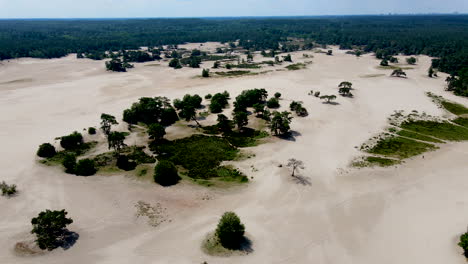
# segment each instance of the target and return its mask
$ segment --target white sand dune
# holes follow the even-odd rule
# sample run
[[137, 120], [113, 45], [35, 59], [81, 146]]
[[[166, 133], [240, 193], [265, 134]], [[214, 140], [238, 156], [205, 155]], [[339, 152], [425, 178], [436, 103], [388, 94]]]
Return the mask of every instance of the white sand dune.
[[[77, 60], [72, 57], [50, 60], [21, 59], [3, 63], [0, 67], [0, 124], [1, 168], [0, 179], [18, 185], [20, 196], [10, 199], [0, 197], [0, 263], [202, 263], [356, 263], [363, 264], [386, 263], [390, 264], [421, 263], [466, 263], [456, 243], [460, 233], [465, 231], [468, 223], [468, 143], [448, 143], [439, 150], [416, 157], [397, 167], [359, 170], [347, 167], [351, 160], [361, 154], [355, 147], [382, 131], [387, 124], [387, 117], [396, 110], [417, 111], [440, 116], [448, 114], [436, 106], [424, 93], [430, 91], [466, 105], [468, 100], [444, 91], [445, 73], [432, 80], [425, 75], [431, 59], [420, 55], [418, 65], [407, 71], [408, 79], [389, 78], [390, 70], [377, 69], [378, 61], [369, 54], [358, 58], [335, 49], [333, 57], [315, 53], [313, 59], [302, 59], [302, 52], [293, 53], [293, 61], [314, 60], [306, 69], [298, 71], [275, 71], [264, 74], [239, 78], [193, 78], [201, 73], [201, 69], [174, 70], [164, 65], [149, 67], [139, 64], [127, 73], [106, 73], [102, 61]], [[121, 117], [122, 111], [141, 96], [166, 96], [172, 99], [191, 93], [203, 95], [228, 90], [233, 98], [244, 89], [265, 88], [271, 93], [282, 92], [282, 109], [287, 109], [291, 100], [301, 100], [309, 112], [309, 117], [293, 119], [292, 129], [296, 132], [293, 140], [274, 139], [269, 143], [248, 149], [257, 156], [235, 164], [243, 171], [254, 178], [246, 188], [230, 191], [213, 191], [204, 187], [185, 184], [167, 188], [121, 175], [85, 177], [67, 175], [58, 168], [45, 167], [37, 163], [35, 153], [40, 143], [53, 141], [55, 137], [98, 124], [102, 112]], [[13, 250], [15, 242], [30, 238], [31, 219], [44, 209], [66, 209], [75, 222], [69, 228], [81, 235], [76, 243], [69, 251], [60, 249], [44, 255], [32, 257], [16, 256]], [[206, 256], [200, 249], [201, 242], [207, 233], [214, 229], [221, 214], [229, 209], [239, 214], [253, 243], [253, 251], [250, 255], [227, 258]], [[167, 208], [167, 221], [155, 228], [135, 217], [135, 203], [141, 200]], [[337, 85], [344, 80], [353, 82], [354, 98], [337, 97], [338, 105], [323, 104], [319, 99], [306, 94], [311, 90], [327, 94], [337, 94]], [[278, 167], [292, 157], [303, 160], [306, 168], [300, 172], [303, 182], [292, 180], [286, 167]], [[202, 65], [211, 68], [212, 62]]]

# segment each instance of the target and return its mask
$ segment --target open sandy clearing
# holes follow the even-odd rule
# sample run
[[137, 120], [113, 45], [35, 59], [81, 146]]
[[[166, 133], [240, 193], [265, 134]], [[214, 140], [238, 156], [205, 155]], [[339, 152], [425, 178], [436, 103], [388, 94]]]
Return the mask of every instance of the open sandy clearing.
[[[145, 67], [141, 63], [127, 73], [106, 73], [102, 62], [68, 58], [49, 60], [22, 59], [4, 63], [0, 68], [0, 110], [2, 158], [0, 162], [2, 169], [1, 179], [19, 185], [20, 195], [12, 199], [0, 198], [0, 261], [6, 263], [202, 263], [385, 263], [465, 263], [456, 244], [457, 235], [466, 230], [468, 198], [466, 193], [468, 169], [468, 143], [447, 144], [440, 150], [417, 157], [396, 168], [355, 170], [347, 167], [350, 161], [361, 153], [355, 147], [381, 131], [387, 123], [387, 118], [395, 110], [416, 110], [433, 115], [445, 115], [424, 93], [429, 91], [466, 105], [468, 100], [443, 91], [445, 75], [433, 80], [425, 76], [431, 58], [421, 56], [415, 69], [407, 70], [409, 79], [389, 78], [390, 70], [377, 69], [379, 61], [368, 54], [359, 58], [334, 49], [334, 56], [313, 53], [313, 63], [298, 71], [275, 71], [264, 74], [239, 78], [194, 79], [202, 70], [185, 68], [176, 71], [168, 67]], [[60, 170], [43, 167], [35, 162], [35, 152], [38, 145], [70, 132], [98, 124], [99, 114], [104, 112], [121, 117], [122, 111], [141, 96], [166, 96], [172, 99], [182, 97], [185, 93], [211, 94], [228, 90], [234, 98], [242, 89], [265, 88], [272, 94], [277, 91], [283, 93], [282, 108], [286, 109], [292, 100], [301, 100], [309, 111], [309, 117], [293, 119], [292, 129], [298, 133], [292, 141], [277, 140], [251, 149], [257, 156], [236, 165], [254, 179], [246, 188], [227, 193], [187, 184], [167, 189], [126, 176], [99, 176], [86, 178], [67, 175]], [[76, 245], [67, 251], [57, 250], [50, 254], [36, 257], [18, 257], [12, 251], [14, 243], [28, 236], [31, 218], [47, 208], [67, 210], [74, 221], [70, 229], [81, 235]], [[205, 235], [214, 229], [220, 215], [226, 210], [234, 210], [241, 217], [253, 242], [254, 252], [247, 256], [228, 258], [210, 257], [203, 254], [200, 244]], [[140, 200], [167, 208], [164, 218], [168, 219], [157, 227], [149, 226], [145, 219], [137, 218], [135, 206]], [[337, 97], [339, 105], [328, 105], [307, 94], [310, 90], [319, 91], [323, 94], [337, 94], [337, 85], [343, 80], [352, 81], [354, 98]], [[307, 168], [300, 173], [305, 178], [302, 184], [292, 180], [285, 168], [277, 167], [293, 157], [303, 160]], [[295, 62], [308, 60], [300, 52], [292, 54]]]

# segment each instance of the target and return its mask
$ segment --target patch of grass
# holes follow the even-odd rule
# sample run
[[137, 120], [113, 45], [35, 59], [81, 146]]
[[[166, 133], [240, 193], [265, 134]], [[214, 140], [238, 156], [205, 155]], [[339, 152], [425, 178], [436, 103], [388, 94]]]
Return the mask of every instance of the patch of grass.
[[162, 64], [152, 63], [154, 64], [149, 64], [143, 66], [149, 67], [152, 67], [159, 66]]
[[362, 78], [372, 78], [385, 76], [385, 74], [368, 74], [360, 76]]
[[390, 66], [379, 66], [376, 68], [383, 69], [389, 69], [393, 70], [400, 69], [404, 70], [415, 69], [412, 67], [401, 67], [393, 65], [388, 65]]
[[[142, 146], [130, 146], [123, 148], [120, 154], [122, 155], [126, 155], [130, 161], [135, 161], [136, 165], [145, 164], [149, 164], [157, 162], [155, 158], [145, 153], [143, 150], [146, 147]], [[111, 152], [106, 152], [95, 156], [93, 159], [96, 165], [99, 169], [99, 172], [113, 172], [120, 171], [116, 164], [117, 162], [117, 154], [113, 151], [109, 151]]]
[[468, 128], [468, 118], [460, 118], [462, 117], [452, 120], [451, 121], [461, 126], [463, 126], [467, 128]]
[[286, 69], [291, 70], [299, 70], [307, 68], [305, 67], [307, 66], [303, 63], [295, 63], [297, 64], [292, 64], [285, 67]]
[[270, 135], [265, 131], [261, 131], [248, 128], [244, 128], [241, 132], [237, 131], [233, 131], [225, 134], [225, 138], [233, 145], [237, 147], [251, 147], [256, 146], [260, 143], [259, 142], [260, 139], [268, 137]]
[[435, 138], [423, 135], [413, 132], [406, 130], [400, 130], [400, 131], [396, 133], [401, 136], [419, 140], [428, 142], [439, 143], [444, 143], [444, 142], [438, 139], [435, 139]]
[[368, 156], [363, 158], [362, 159], [352, 163], [352, 166], [361, 168], [366, 167], [380, 166], [381, 167], [387, 167], [399, 164], [402, 162], [399, 160], [384, 158], [372, 156]]
[[447, 101], [446, 100], [442, 100], [440, 103], [446, 110], [456, 115], [459, 115], [468, 114], [468, 108], [460, 104]]
[[246, 75], [250, 75], [251, 73], [251, 71], [236, 70], [237, 71], [220, 72], [215, 72], [215, 74], [216, 74], [223, 77], [234, 77]]
[[241, 63], [243, 64], [234, 65], [230, 65], [234, 68], [238, 68], [251, 69], [258, 69], [262, 68], [262, 67], [255, 63], [250, 64], [246, 63]]
[[73, 154], [78, 157], [84, 154], [93, 148], [97, 145], [97, 141], [93, 141], [91, 142], [87, 142], [80, 145], [79, 147], [72, 150], [64, 150], [56, 153], [53, 157], [45, 159], [45, 160], [40, 163], [42, 163], [46, 165], [61, 165], [63, 161], [64, 158], [69, 154]]
[[468, 129], [464, 127], [457, 126], [448, 122], [424, 121], [410, 121], [402, 123], [401, 128], [405, 129], [422, 134], [438, 138], [438, 139], [455, 141], [468, 140]]
[[418, 155], [427, 151], [437, 149], [437, 147], [431, 144], [427, 143], [420, 142], [409, 139], [403, 138], [398, 136], [396, 137], [391, 137], [380, 140], [375, 146], [368, 150], [369, 153], [374, 154], [403, 159]]
[[248, 179], [246, 175], [245, 175], [237, 169], [232, 166], [219, 166], [216, 172], [217, 172], [219, 179], [219, 180], [227, 182], [233, 182], [244, 183], [248, 182]]
[[235, 159], [238, 153], [238, 149], [234, 146], [226, 139], [216, 136], [194, 135], [193, 136], [172, 141], [164, 141], [156, 143], [152, 143], [150, 146], [151, 150], [159, 154], [158, 159], [164, 159], [172, 161], [175, 164], [183, 166], [185, 169], [189, 170], [188, 177], [195, 178], [207, 179], [218, 176], [216, 170], [222, 161], [232, 160]]

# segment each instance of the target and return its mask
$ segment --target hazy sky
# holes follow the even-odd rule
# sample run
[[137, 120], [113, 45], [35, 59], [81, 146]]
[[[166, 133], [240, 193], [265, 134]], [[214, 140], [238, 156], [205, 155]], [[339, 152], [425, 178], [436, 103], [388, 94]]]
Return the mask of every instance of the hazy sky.
[[334, 0], [198, 0], [0, 0], [0, 18], [105, 18], [112, 17], [193, 17], [216, 16], [286, 16], [319, 15], [370, 14], [395, 13], [450, 13], [455, 12], [468, 13], [468, 0]]

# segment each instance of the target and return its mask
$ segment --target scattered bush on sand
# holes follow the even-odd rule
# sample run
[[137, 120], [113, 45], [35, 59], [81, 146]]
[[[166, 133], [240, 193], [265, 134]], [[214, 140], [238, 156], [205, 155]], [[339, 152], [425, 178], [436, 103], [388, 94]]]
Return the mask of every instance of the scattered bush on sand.
[[90, 159], [83, 159], [78, 161], [75, 170], [75, 174], [79, 176], [89, 176], [94, 175], [97, 171], [94, 160]]
[[10, 197], [16, 194], [17, 192], [17, 190], [16, 185], [12, 184], [13, 185], [9, 185], [5, 182], [3, 180], [0, 184], [0, 188], [2, 192], [2, 196], [5, 196]]
[[77, 149], [81, 145], [84, 143], [82, 134], [76, 131], [71, 134], [66, 136], [61, 137], [60, 145], [66, 150], [70, 150]]
[[245, 226], [241, 222], [238, 216], [233, 212], [224, 213], [219, 222], [215, 233], [223, 247], [230, 249], [236, 249], [240, 247], [241, 243], [244, 238]]

